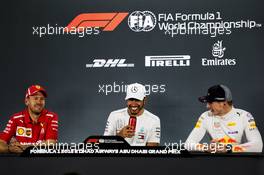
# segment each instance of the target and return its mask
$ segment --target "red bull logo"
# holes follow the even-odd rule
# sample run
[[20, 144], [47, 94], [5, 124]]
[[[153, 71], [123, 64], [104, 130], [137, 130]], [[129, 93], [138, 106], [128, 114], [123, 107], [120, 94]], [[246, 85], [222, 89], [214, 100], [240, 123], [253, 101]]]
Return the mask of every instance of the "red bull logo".
[[227, 136], [222, 137], [224, 138], [218, 139], [218, 142], [223, 143], [224, 143], [228, 144], [229, 142], [229, 144], [236, 143], [238, 142], [236, 140], [231, 138]]
[[235, 152], [244, 152], [244, 149], [242, 147], [238, 146], [234, 146], [232, 151]]

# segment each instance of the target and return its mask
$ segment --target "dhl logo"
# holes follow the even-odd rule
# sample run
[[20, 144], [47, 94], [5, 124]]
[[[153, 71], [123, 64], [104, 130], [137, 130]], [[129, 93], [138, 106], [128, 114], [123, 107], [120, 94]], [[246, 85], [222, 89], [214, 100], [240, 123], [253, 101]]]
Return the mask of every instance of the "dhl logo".
[[87, 13], [81, 14], [75, 17], [68, 25], [65, 30], [71, 31], [72, 30], [76, 30], [74, 29], [79, 28], [83, 30], [86, 28], [91, 27], [96, 27], [103, 28], [103, 31], [113, 31], [123, 20], [128, 14], [127, 12], [122, 13], [118, 13], [114, 12], [116, 13]]

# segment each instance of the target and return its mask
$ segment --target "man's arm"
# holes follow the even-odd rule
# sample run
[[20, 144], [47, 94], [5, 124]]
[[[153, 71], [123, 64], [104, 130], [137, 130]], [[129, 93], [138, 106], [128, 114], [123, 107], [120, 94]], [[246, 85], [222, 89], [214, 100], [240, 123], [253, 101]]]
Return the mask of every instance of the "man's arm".
[[201, 116], [198, 120], [194, 128], [191, 132], [186, 141], [185, 142], [185, 148], [190, 151], [204, 151], [204, 145], [199, 143], [202, 139], [204, 136], [206, 132], [206, 129], [204, 123], [204, 118]]
[[106, 127], [104, 133], [105, 136], [120, 136], [124, 138], [130, 138], [134, 136], [135, 134], [135, 132], [130, 125], [127, 125], [122, 128], [118, 133], [117, 129], [117, 125], [116, 116], [112, 113], [110, 113], [110, 114], [107, 121]]
[[127, 125], [121, 129], [120, 132], [117, 133], [117, 136], [120, 136], [124, 138], [132, 138], [135, 134], [135, 132], [130, 125]]
[[23, 145], [18, 142], [15, 138], [12, 138], [8, 146], [8, 152], [13, 153], [21, 153], [30, 145]]
[[16, 131], [16, 123], [14, 119], [14, 117], [11, 117], [6, 126], [6, 127], [3, 132], [0, 133], [0, 153], [5, 153], [10, 152], [8, 143], [10, 142], [11, 138], [15, 135]]
[[40, 145], [43, 144], [47, 145], [47, 146], [56, 144], [57, 142], [57, 140], [51, 139], [47, 139], [49, 140], [42, 141], [38, 143], [34, 144], [36, 145]]
[[235, 145], [232, 150], [234, 152], [262, 152], [263, 145], [262, 138], [259, 132], [254, 119], [252, 115], [249, 113], [242, 119], [244, 119], [244, 123], [245, 133], [247, 140], [247, 142], [239, 145]]
[[50, 146], [57, 143], [57, 140], [50, 139], [45, 141], [38, 142], [33, 144], [23, 144], [19, 143], [16, 139], [11, 139], [10, 143], [7, 148], [7, 152], [14, 153], [22, 153], [25, 149], [26, 151], [26, 148], [33, 146], [39, 146], [43, 145]]
[[0, 153], [7, 153], [8, 151], [8, 145], [5, 141], [0, 139]]
[[57, 142], [57, 140], [49, 139], [45, 141], [45, 143], [50, 144], [56, 144]]
[[155, 121], [151, 129], [151, 132], [148, 140], [147, 141], [146, 146], [159, 146], [160, 142], [161, 131], [160, 126], [160, 121], [159, 119]]
[[159, 146], [159, 143], [152, 142], [148, 142], [147, 141], [146, 146]]
[[41, 141], [41, 143], [49, 144], [50, 143], [56, 143], [58, 139], [58, 125], [59, 127], [58, 115], [54, 113], [53, 113], [49, 115], [52, 115], [52, 117], [46, 129], [46, 133], [44, 138], [40, 139]]
[[108, 117], [104, 133], [105, 136], [110, 136], [117, 135], [116, 130], [116, 123], [114, 119], [114, 116], [111, 112], [109, 116], [110, 117]]

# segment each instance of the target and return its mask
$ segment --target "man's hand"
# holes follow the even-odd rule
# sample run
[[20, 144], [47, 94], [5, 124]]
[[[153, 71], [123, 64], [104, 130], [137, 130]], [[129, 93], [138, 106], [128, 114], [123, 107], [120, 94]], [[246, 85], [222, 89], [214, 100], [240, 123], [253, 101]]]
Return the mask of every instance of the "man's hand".
[[226, 146], [226, 144], [219, 142], [216, 140], [212, 140], [209, 146], [208, 152], [213, 153], [227, 153], [229, 151]]
[[123, 127], [119, 133], [117, 135], [122, 137], [125, 138], [130, 138], [134, 136], [135, 134], [135, 132], [130, 125], [126, 125], [128, 126]]
[[5, 141], [0, 139], [0, 153], [8, 153], [8, 145]]
[[17, 140], [13, 139], [12, 138], [8, 147], [9, 152], [14, 153], [21, 153], [28, 147], [30, 146], [28, 145], [24, 145], [20, 144]]
[[159, 146], [159, 143], [153, 142], [148, 142], [147, 141], [146, 146]]

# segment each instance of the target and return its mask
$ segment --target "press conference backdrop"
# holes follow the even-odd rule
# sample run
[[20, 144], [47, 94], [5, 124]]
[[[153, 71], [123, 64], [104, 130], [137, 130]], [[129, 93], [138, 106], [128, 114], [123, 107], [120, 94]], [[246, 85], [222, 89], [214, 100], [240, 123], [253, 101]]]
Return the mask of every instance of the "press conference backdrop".
[[206, 110], [205, 105], [198, 102], [197, 97], [206, 94], [208, 87], [217, 84], [225, 84], [232, 90], [235, 107], [250, 111], [255, 118], [260, 132], [264, 136], [263, 101], [263, 76], [264, 72], [263, 63], [264, 27], [263, 2], [256, 0], [235, 2], [226, 0], [218, 1], [193, 0], [177, 1], [164, 0], [138, 1], [111, 0], [107, 1], [57, 1], [48, 0], [44, 1], [9, 1], [7, 5], [1, 5], [1, 75], [1, 93], [0, 129], [3, 130], [10, 115], [23, 109], [25, 92], [27, 87], [33, 84], [39, 84], [46, 88], [48, 94], [47, 103], [47, 108], [59, 114], [59, 142], [82, 142], [87, 136], [103, 134], [108, 116], [111, 111], [125, 107], [125, 85], [136, 82], [145, 84], [149, 95], [145, 108], [160, 117], [161, 123], [161, 144], [172, 142], [184, 141], [194, 126], [200, 114]]

